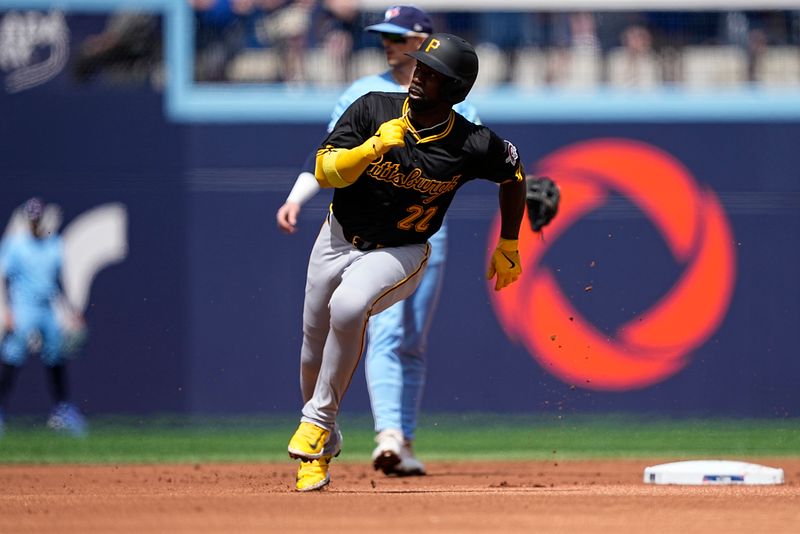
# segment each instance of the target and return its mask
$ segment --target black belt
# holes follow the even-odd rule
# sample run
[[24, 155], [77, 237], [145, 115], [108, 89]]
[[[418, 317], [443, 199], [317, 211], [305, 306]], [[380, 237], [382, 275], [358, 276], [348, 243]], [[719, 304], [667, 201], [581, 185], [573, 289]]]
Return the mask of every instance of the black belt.
[[357, 249], [363, 251], [369, 251], [384, 247], [385, 246], [378, 243], [365, 240], [359, 236], [349, 233], [346, 229], [342, 228], [343, 235], [345, 239]]

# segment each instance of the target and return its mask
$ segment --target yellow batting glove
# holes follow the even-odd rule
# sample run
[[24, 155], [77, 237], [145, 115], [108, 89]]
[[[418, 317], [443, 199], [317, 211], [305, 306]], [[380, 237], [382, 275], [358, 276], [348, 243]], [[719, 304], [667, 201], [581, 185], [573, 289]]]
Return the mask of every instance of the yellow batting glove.
[[373, 138], [373, 147], [377, 155], [383, 155], [392, 148], [400, 146], [404, 146], [404, 137], [408, 128], [407, 124], [399, 118], [390, 120], [382, 124]]
[[499, 291], [517, 280], [521, 274], [522, 270], [518, 248], [518, 240], [512, 240], [500, 238], [497, 246], [492, 255], [489, 267], [487, 273], [487, 280], [491, 280], [496, 275], [495, 291]]

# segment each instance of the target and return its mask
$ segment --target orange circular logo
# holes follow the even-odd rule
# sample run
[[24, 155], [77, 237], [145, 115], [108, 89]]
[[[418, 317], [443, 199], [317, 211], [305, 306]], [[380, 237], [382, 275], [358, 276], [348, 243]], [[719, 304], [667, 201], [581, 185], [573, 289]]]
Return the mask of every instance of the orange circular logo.
[[[557, 182], [561, 191], [559, 214], [546, 229], [547, 241], [542, 241], [524, 222], [520, 234], [520, 250], [523, 272], [520, 280], [499, 292], [489, 290], [496, 314], [509, 337], [522, 343], [545, 369], [569, 384], [595, 390], [631, 390], [657, 383], [673, 375], [687, 364], [690, 353], [709, 338], [723, 320], [730, 301], [735, 279], [735, 254], [731, 229], [718, 199], [709, 188], [699, 186], [681, 163], [662, 150], [641, 142], [619, 139], [599, 139], [572, 145], [548, 155], [537, 164], [536, 175], [549, 176]], [[684, 266], [682, 274], [667, 293], [634, 320], [623, 325], [610, 337], [596, 328], [578, 312], [560, 289], [554, 274], [541, 262], [549, 247], [577, 220], [605, 203], [610, 191], [623, 195], [646, 214], [663, 237], [677, 263]], [[499, 233], [499, 217], [495, 220], [491, 239], [491, 251]]]

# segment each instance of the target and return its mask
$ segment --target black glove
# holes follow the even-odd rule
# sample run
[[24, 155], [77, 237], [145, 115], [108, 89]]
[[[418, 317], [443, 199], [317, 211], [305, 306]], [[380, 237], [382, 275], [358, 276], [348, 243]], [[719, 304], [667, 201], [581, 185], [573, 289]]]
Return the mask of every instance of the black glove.
[[558, 209], [560, 198], [560, 192], [558, 186], [550, 179], [546, 177], [541, 177], [537, 178], [528, 178], [526, 186], [526, 196], [527, 212], [532, 230], [538, 232], [556, 216]]

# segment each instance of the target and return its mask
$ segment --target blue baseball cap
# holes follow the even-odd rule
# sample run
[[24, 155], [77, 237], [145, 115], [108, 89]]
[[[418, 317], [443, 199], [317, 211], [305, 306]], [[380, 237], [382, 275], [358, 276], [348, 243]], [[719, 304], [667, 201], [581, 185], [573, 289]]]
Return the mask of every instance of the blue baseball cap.
[[30, 199], [24, 204], [23, 211], [28, 220], [33, 221], [37, 221], [41, 219], [44, 211], [44, 204], [39, 198], [35, 197]]
[[365, 31], [381, 33], [397, 34], [405, 36], [421, 36], [425, 37], [434, 32], [431, 20], [428, 14], [416, 7], [411, 5], [389, 6], [384, 15], [384, 20], [380, 23], [365, 27]]

